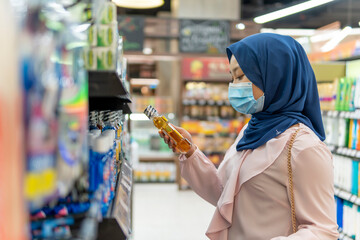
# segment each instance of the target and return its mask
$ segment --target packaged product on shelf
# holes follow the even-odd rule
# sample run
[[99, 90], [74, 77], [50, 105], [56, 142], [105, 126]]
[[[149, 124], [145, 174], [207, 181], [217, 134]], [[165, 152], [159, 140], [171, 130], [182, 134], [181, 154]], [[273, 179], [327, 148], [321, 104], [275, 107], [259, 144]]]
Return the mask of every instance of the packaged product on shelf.
[[353, 194], [354, 195], [359, 195], [359, 162], [350, 158], [341, 156], [334, 154], [334, 182], [335, 186], [348, 192]]
[[88, 32], [88, 42], [90, 46], [90, 47], [94, 47], [98, 46], [98, 44], [97, 39], [98, 41], [97, 29], [96, 25], [93, 25], [89, 27]]
[[86, 69], [91, 70], [97, 70], [97, 60], [96, 51], [94, 49], [88, 48], [84, 50], [84, 54], [85, 64]]
[[93, 48], [94, 53], [96, 57], [97, 63], [97, 70], [116, 70], [116, 49], [114, 49], [110, 47], [100, 47], [96, 48]]
[[343, 109], [343, 104], [345, 96], [345, 80], [346, 79], [342, 78], [338, 80], [337, 92], [336, 96], [337, 94], [335, 105], [335, 109], [338, 111], [342, 111]]
[[86, 132], [88, 128], [87, 124], [88, 110], [88, 81], [82, 57], [82, 49], [78, 48], [66, 53], [63, 50], [63, 57], [73, 59], [71, 67], [62, 66], [63, 74], [63, 78], [67, 79], [66, 83], [61, 81], [61, 91], [59, 107], [58, 111], [59, 123], [58, 149], [57, 162], [58, 189], [60, 196], [64, 196], [68, 194], [77, 178], [81, 175], [83, 166], [88, 163], [88, 156]]
[[100, 23], [103, 24], [109, 24], [113, 23], [117, 21], [117, 8], [115, 4], [111, 2], [106, 2], [104, 7], [101, 13]]
[[117, 47], [118, 43], [118, 37], [117, 24], [112, 24], [110, 25], [98, 25], [96, 26], [97, 40], [97, 46], [100, 47], [107, 47], [114, 46], [114, 48]]
[[322, 110], [328, 110], [326, 111], [335, 110], [336, 94], [337, 80], [336, 80], [332, 83], [319, 83], [318, 85], [318, 89], [320, 102], [320, 106]]
[[36, 27], [30, 27], [33, 25], [45, 26], [45, 22], [41, 21], [37, 11], [33, 11], [27, 18], [29, 22], [28, 27], [22, 31], [20, 55], [21, 61], [22, 81], [24, 85], [24, 101], [25, 147], [24, 145], [26, 159], [25, 192], [29, 205], [31, 211], [41, 207], [47, 200], [56, 195], [56, 159], [57, 133], [58, 121], [56, 114], [60, 89], [58, 76], [62, 76], [59, 70], [59, 64], [50, 60], [51, 54], [55, 55], [60, 51], [56, 47], [55, 35], [49, 31], [38, 31]]
[[354, 106], [356, 109], [360, 108], [360, 76], [358, 76], [355, 80], [355, 86], [356, 84], [355, 91]]

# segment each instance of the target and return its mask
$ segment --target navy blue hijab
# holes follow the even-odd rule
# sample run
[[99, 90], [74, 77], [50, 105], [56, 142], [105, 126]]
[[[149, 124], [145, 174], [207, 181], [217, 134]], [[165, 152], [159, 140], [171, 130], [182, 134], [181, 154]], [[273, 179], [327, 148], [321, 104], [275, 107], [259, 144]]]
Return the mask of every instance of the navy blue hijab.
[[286, 131], [291, 126], [298, 123], [302, 123], [309, 127], [323, 141], [325, 137], [321, 114], [316, 80], [311, 66], [304, 50], [300, 44], [291, 37], [269, 33], [260, 33], [248, 37], [227, 47], [227, 53], [229, 60], [233, 54], [239, 65], [249, 80], [263, 91], [265, 96], [264, 107], [262, 111], [253, 115], [243, 136], [237, 145], [237, 151], [248, 149], [254, 149], [264, 144], [271, 139]]

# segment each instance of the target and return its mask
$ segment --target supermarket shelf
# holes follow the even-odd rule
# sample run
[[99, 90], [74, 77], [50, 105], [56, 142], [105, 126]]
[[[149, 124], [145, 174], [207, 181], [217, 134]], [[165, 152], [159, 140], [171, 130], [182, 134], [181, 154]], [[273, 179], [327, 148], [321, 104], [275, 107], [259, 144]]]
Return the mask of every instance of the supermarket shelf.
[[131, 114], [132, 112], [128, 104], [128, 99], [125, 99], [121, 96], [116, 96], [114, 97], [93, 97], [89, 98], [89, 107], [90, 111], [97, 110], [123, 110], [123, 113], [127, 114]]
[[212, 100], [192, 100], [184, 99], [182, 103], [183, 103], [184, 106], [194, 105], [203, 106], [230, 106], [230, 102], [229, 101], [219, 100], [216, 101]]
[[339, 188], [335, 187], [335, 196], [359, 206], [360, 206], [360, 197], [359, 197]]
[[330, 145], [328, 145], [328, 147], [333, 154], [335, 154], [343, 156], [352, 158], [354, 160], [360, 161], [360, 151], [354, 149], [344, 148], [346, 147], [341, 147]]
[[127, 91], [120, 78], [116, 71], [90, 71], [88, 72], [89, 76], [89, 96], [92, 97], [107, 97], [122, 96], [123, 100], [128, 100], [128, 102], [131, 102], [128, 91]]
[[341, 228], [338, 229], [339, 233], [339, 240], [353, 240], [355, 239], [351, 237], [345, 233], [343, 231]]
[[175, 157], [174, 156], [170, 157], [171, 156], [167, 157], [164, 157], [160, 156], [158, 157], [140, 157], [139, 160], [141, 162], [174, 162]]
[[138, 181], [138, 180], [134, 182], [137, 184], [154, 184], [152, 183], [161, 184], [173, 184], [177, 182], [175, 180], [169, 181]]
[[356, 119], [360, 119], [360, 110], [358, 109], [355, 111], [322, 111], [322, 115], [324, 116], [336, 118]]
[[170, 152], [160, 152], [150, 151], [152, 152], [146, 151], [144, 151], [139, 154], [139, 161], [142, 162], [174, 162], [174, 161], [176, 157], [174, 153]]

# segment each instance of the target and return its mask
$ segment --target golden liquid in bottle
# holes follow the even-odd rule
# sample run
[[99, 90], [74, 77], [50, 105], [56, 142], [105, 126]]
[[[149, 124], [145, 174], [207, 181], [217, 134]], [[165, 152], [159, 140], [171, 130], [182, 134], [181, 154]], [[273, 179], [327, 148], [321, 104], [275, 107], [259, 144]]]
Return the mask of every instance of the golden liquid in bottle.
[[160, 129], [167, 133], [168, 136], [175, 142], [176, 146], [176, 147], [181, 153], [185, 153], [189, 151], [191, 148], [191, 143], [178, 132], [175, 128], [168, 124], [168, 120], [163, 116], [159, 116], [161, 117], [154, 117], [153, 121], [155, 126], [159, 129]]

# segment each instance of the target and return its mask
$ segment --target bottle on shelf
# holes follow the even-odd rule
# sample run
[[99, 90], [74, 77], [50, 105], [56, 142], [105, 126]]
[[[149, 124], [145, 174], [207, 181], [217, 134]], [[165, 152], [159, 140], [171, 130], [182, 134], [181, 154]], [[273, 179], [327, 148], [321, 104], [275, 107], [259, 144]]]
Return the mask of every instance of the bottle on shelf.
[[182, 136], [168, 121], [167, 118], [159, 114], [156, 109], [149, 105], [145, 110], [144, 112], [147, 117], [151, 120], [153, 121], [154, 125], [164, 133], [168, 135], [175, 143], [177, 148], [181, 153], [185, 153], [189, 151], [191, 147], [191, 142], [187, 139]]

